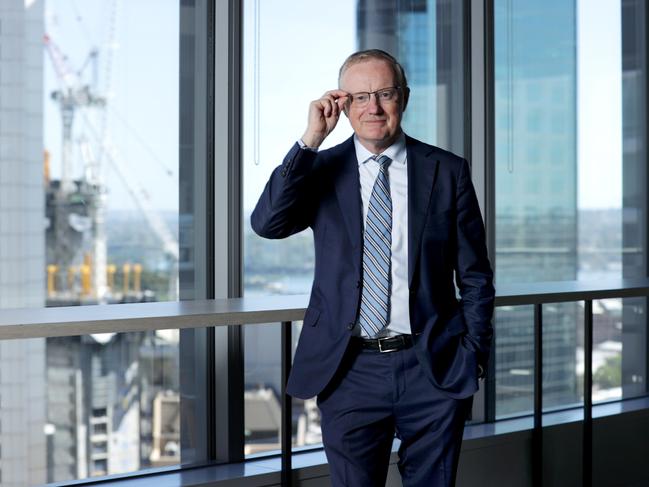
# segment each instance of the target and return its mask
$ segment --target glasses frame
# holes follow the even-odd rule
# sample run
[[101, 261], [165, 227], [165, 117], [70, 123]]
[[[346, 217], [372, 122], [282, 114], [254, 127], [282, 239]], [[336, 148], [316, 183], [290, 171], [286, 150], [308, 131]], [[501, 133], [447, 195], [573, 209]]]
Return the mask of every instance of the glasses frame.
[[[381, 104], [382, 100], [378, 96], [379, 93], [389, 90], [395, 90], [396, 98], [388, 100], [383, 100], [383, 102], [391, 103], [398, 100], [401, 93], [402, 87], [398, 85], [395, 86], [387, 87], [371, 92], [362, 92], [350, 93], [346, 103], [349, 108], [353, 107], [362, 108], [366, 106], [370, 103], [372, 94], [374, 96], [377, 104]], [[359, 105], [354, 103], [354, 99], [360, 95], [368, 95], [367, 102], [363, 103]]]

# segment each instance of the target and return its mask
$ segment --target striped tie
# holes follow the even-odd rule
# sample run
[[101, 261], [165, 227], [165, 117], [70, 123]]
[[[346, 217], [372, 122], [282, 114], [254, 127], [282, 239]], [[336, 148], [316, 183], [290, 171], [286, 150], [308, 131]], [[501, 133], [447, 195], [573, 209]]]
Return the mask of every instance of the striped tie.
[[391, 240], [392, 218], [392, 203], [388, 175], [388, 167], [391, 161], [389, 157], [382, 155], [376, 160], [380, 166], [380, 172], [376, 179], [369, 202], [364, 235], [363, 264], [363, 284], [359, 320], [359, 324], [369, 337], [374, 337], [387, 326], [390, 310], [391, 272]]

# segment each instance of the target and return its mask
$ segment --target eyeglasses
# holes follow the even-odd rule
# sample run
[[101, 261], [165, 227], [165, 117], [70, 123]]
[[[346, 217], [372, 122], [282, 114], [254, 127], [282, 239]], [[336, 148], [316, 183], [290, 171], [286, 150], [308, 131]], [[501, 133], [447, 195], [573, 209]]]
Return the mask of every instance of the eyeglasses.
[[377, 102], [381, 104], [394, 102], [398, 99], [398, 95], [400, 88], [399, 86], [386, 88], [372, 92], [358, 92], [349, 95], [348, 101], [349, 105], [359, 109], [369, 104], [372, 95], [374, 95]]

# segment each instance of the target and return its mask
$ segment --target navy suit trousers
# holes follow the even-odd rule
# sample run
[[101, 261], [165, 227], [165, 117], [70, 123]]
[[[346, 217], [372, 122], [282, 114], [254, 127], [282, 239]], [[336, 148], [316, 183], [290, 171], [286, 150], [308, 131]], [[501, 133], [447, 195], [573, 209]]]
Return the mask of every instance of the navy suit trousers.
[[422, 371], [413, 348], [387, 353], [361, 349], [356, 340], [352, 340], [335, 377], [318, 397], [318, 403], [321, 413], [323, 443], [330, 467], [332, 485], [356, 487], [385, 486], [392, 444], [395, 436], [401, 440], [398, 465], [404, 487], [438, 487], [454, 485], [464, 425], [472, 406], [472, 397], [453, 400], [435, 388]]

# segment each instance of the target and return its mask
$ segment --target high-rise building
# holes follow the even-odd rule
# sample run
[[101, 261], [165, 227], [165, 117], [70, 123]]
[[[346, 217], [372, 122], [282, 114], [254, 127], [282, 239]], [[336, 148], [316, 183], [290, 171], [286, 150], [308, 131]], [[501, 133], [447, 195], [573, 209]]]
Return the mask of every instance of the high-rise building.
[[[43, 2], [39, 0], [3, 0], [0, 4], [0, 308], [39, 307], [44, 306], [45, 272], [42, 109], [43, 55], [41, 41], [43, 34]], [[44, 431], [46, 416], [45, 339], [0, 342], [0, 484], [8, 487], [40, 484], [46, 481], [46, 439]]]
[[[179, 461], [179, 451], [173, 443], [180, 426], [178, 415], [171, 415], [170, 405], [178, 402], [178, 362], [176, 333], [172, 332], [103, 334], [75, 337], [49, 338], [47, 345], [48, 384], [50, 388], [48, 400], [48, 482], [61, 482], [101, 475], [121, 473]], [[165, 404], [156, 406], [158, 396]], [[154, 447], [159, 449], [153, 454]]]
[[460, 154], [464, 154], [464, 82], [462, 20], [462, 3], [449, 0], [411, 0], [397, 3], [387, 0], [357, 0], [357, 50], [376, 48], [384, 50], [396, 57], [405, 69], [411, 91], [409, 104], [404, 115], [404, 127], [409, 135]]
[[[495, 266], [497, 283], [509, 283], [574, 280], [577, 276], [577, 114], [576, 5], [574, 1], [525, 2], [495, 2], [495, 45], [496, 245]], [[533, 382], [533, 313], [530, 307], [499, 309], [496, 315], [496, 350], [497, 414], [528, 412], [532, 406]], [[544, 405], [549, 406], [568, 405], [580, 400], [576, 372], [577, 321], [577, 304], [567, 303], [544, 307]]]

